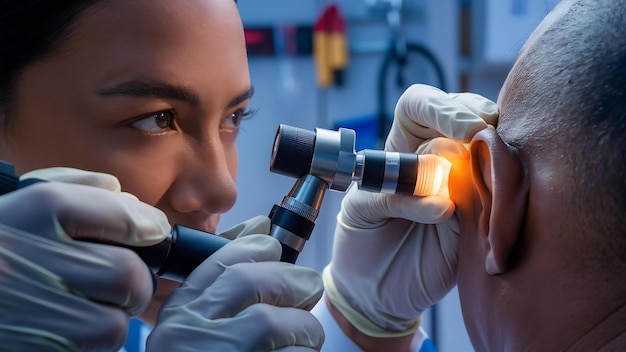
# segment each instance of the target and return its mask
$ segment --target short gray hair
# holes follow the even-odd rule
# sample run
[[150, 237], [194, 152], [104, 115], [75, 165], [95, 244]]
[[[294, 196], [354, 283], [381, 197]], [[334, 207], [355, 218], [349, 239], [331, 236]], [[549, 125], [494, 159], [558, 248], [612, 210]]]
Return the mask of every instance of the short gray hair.
[[623, 269], [626, 264], [626, 0], [570, 0], [568, 12], [552, 24], [520, 58], [513, 69], [506, 88], [509, 92], [501, 103], [504, 109], [497, 130], [504, 140], [531, 155], [559, 153], [564, 165], [563, 178], [568, 183], [570, 204], [564, 204], [567, 214], [577, 220], [582, 235], [602, 233], [607, 235], [598, 251], [611, 258], [614, 271], [617, 258]]

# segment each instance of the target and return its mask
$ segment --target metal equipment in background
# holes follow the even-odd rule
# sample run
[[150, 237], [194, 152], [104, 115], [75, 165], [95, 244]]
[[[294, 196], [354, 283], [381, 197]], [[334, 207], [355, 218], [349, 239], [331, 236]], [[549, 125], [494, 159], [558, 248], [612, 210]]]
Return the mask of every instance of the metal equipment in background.
[[395, 67], [394, 83], [397, 89], [404, 90], [411, 83], [417, 83], [416, 79], [406, 76], [406, 71], [412, 60], [420, 57], [424, 58], [434, 72], [437, 82], [433, 85], [446, 92], [446, 76], [441, 64], [434, 53], [425, 45], [412, 41], [408, 41], [402, 33], [402, 20], [403, 8], [407, 5], [401, 0], [364, 0], [373, 11], [385, 13], [390, 39], [378, 72], [377, 81], [378, 131], [378, 144], [382, 145], [389, 131], [392, 121], [387, 113], [387, 98], [388, 86], [387, 77], [391, 69]]

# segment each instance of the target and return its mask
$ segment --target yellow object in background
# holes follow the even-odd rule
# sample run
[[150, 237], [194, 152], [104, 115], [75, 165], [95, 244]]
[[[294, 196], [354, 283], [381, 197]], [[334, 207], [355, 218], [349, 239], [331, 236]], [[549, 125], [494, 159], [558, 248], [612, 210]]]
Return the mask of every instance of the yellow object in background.
[[324, 12], [315, 23], [313, 31], [313, 56], [315, 61], [317, 82], [319, 87], [327, 87], [333, 82], [333, 74], [329, 64], [328, 34], [326, 30], [326, 12]]
[[336, 5], [331, 5], [328, 9], [328, 35], [329, 57], [329, 63], [333, 71], [334, 83], [337, 85], [343, 85], [343, 72], [348, 64], [348, 52], [347, 41], [345, 31], [345, 23], [344, 19]]
[[337, 6], [333, 4], [326, 7], [314, 25], [313, 34], [313, 53], [317, 72], [317, 82], [320, 87], [327, 87], [332, 84], [339, 85], [343, 85], [343, 72], [348, 63], [348, 50], [345, 32], [345, 22]]

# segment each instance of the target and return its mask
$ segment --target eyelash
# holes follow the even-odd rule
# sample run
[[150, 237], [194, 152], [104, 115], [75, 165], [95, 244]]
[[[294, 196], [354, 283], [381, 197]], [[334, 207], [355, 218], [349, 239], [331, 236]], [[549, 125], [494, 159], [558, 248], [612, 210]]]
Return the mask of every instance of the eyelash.
[[[164, 133], [166, 128], [173, 129], [176, 117], [174, 110], [165, 110], [152, 113], [144, 116], [136, 120], [131, 123], [132, 127], [151, 133]], [[222, 124], [221, 129], [227, 132], [237, 132], [239, 129], [242, 121], [247, 120], [254, 116], [258, 110], [246, 110], [240, 109], [231, 114]], [[150, 118], [157, 119], [165, 116], [168, 120], [167, 126], [159, 126], [155, 119], [155, 123], [158, 129], [154, 129], [150, 126], [140, 126], [148, 122]], [[225, 126], [225, 124], [230, 120], [231, 125]]]
[[257, 110], [255, 109], [252, 109], [248, 110], [238, 110], [229, 116], [230, 119], [233, 120], [235, 115], [239, 115], [237, 117], [238, 121], [233, 121], [234, 128], [239, 129], [240, 126], [243, 121], [251, 118], [256, 114]]

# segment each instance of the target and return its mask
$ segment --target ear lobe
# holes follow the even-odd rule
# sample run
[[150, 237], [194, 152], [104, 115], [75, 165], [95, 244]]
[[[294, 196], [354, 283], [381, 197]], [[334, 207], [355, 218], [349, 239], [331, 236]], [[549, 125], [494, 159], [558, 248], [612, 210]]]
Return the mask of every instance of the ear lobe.
[[524, 220], [528, 196], [528, 182], [522, 162], [516, 149], [504, 143], [493, 127], [489, 126], [475, 135], [470, 146], [472, 176], [475, 189], [477, 193], [481, 208], [477, 212], [477, 226], [478, 233], [484, 240], [488, 250], [485, 260], [486, 272], [493, 275], [504, 273], [508, 268], [508, 260], [512, 249], [518, 238], [522, 224]]

